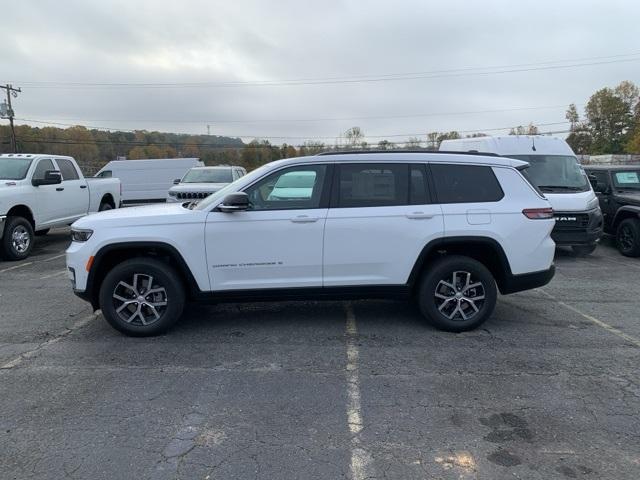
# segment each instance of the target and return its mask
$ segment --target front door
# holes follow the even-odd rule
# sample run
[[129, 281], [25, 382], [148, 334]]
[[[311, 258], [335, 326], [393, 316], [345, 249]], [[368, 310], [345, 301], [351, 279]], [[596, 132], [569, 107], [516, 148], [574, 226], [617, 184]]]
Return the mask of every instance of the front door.
[[211, 287], [213, 291], [303, 287], [322, 287], [323, 232], [327, 214], [328, 192], [326, 184], [330, 179], [331, 166], [314, 164], [289, 167], [274, 172], [244, 189], [250, 200], [250, 208], [246, 211], [227, 213], [214, 210], [207, 217], [205, 237]]
[[[57, 222], [60, 217], [61, 206], [64, 204], [62, 196], [61, 185], [40, 185], [34, 188], [37, 208], [34, 212], [37, 228]], [[38, 160], [31, 179], [44, 179], [46, 171], [56, 170], [52, 160], [47, 158]]]

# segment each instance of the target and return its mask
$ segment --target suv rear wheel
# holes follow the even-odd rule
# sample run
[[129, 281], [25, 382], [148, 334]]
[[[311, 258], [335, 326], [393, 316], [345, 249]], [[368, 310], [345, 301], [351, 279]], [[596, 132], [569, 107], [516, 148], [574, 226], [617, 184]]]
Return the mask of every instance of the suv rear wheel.
[[480, 325], [490, 316], [494, 309], [497, 297], [497, 290], [493, 276], [485, 266], [472, 258], [461, 256], [448, 256], [440, 259], [428, 266], [425, 272], [418, 292], [419, 296], [418, 301], [421, 312], [431, 324], [442, 330], [454, 332], [459, 332], [473, 329]]
[[165, 332], [178, 320], [183, 310], [185, 299], [184, 287], [180, 281], [177, 272], [170, 266], [157, 260], [148, 258], [136, 258], [124, 262], [113, 268], [106, 276], [100, 287], [99, 300], [103, 315], [110, 325], [121, 332], [131, 336], [150, 336]]
[[640, 220], [633, 218], [627, 218], [620, 223], [616, 232], [616, 242], [619, 250], [624, 256], [635, 257], [640, 256]]

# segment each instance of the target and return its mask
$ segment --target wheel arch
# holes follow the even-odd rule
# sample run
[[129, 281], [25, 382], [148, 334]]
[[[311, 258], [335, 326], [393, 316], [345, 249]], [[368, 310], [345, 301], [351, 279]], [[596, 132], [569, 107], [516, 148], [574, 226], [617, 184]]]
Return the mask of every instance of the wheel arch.
[[35, 218], [31, 210], [28, 206], [23, 204], [19, 204], [14, 206], [9, 209], [6, 215], [9, 216], [19, 216], [24, 218], [28, 220], [35, 232]]
[[132, 258], [145, 257], [156, 259], [173, 267], [179, 274], [188, 297], [196, 296], [200, 291], [198, 285], [185, 260], [175, 247], [167, 243], [161, 242], [125, 242], [108, 245], [102, 248], [96, 253], [88, 276], [86, 290], [88, 299], [95, 310], [99, 308], [99, 291], [103, 280], [112, 267]]
[[409, 276], [408, 283], [414, 293], [423, 271], [433, 260], [449, 255], [460, 255], [472, 258], [483, 264], [492, 274], [500, 291], [504, 291], [508, 281], [512, 276], [511, 268], [506, 255], [501, 245], [495, 240], [489, 237], [473, 236], [459, 236], [438, 239], [431, 241], [423, 248], [416, 261]]
[[640, 207], [630, 206], [623, 206], [618, 209], [614, 218], [613, 225], [613, 229], [614, 233], [622, 221], [628, 218], [633, 218], [640, 219]]
[[115, 201], [113, 197], [110, 193], [105, 193], [101, 199], [100, 204], [101, 205], [105, 203], [109, 204], [114, 210], [116, 208]]

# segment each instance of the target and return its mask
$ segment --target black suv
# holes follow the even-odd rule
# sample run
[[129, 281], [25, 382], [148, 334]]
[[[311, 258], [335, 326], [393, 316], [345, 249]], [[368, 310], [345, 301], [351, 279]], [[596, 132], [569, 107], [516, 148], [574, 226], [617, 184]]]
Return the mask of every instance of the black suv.
[[640, 256], [640, 165], [621, 165], [617, 166], [584, 166], [599, 200], [604, 219], [604, 232], [615, 236], [617, 247], [623, 255], [633, 257]]

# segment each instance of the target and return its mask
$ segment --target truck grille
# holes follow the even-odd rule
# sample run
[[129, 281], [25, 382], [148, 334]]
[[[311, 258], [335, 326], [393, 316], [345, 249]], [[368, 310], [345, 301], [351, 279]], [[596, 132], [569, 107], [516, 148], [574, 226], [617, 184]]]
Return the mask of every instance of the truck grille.
[[554, 216], [556, 220], [555, 230], [570, 230], [587, 229], [589, 222], [589, 215], [582, 213], [568, 213], [556, 212]]
[[176, 198], [181, 200], [192, 199], [201, 199], [205, 198], [211, 194], [210, 192], [181, 192], [177, 193]]

